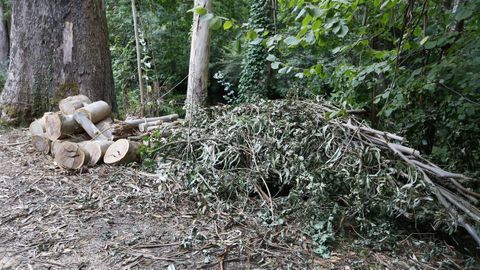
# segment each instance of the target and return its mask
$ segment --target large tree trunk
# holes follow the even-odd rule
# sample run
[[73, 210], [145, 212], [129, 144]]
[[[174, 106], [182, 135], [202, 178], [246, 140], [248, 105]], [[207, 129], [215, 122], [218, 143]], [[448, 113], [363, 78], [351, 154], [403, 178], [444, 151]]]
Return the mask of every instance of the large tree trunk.
[[0, 68], [3, 72], [8, 66], [9, 50], [9, 35], [4, 14], [4, 6], [2, 1], [0, 1]]
[[12, 0], [11, 61], [7, 80], [4, 91], [0, 97], [0, 107], [2, 111], [2, 118], [9, 122], [17, 123], [27, 121], [45, 111], [54, 110], [60, 100], [70, 95], [84, 94], [93, 101], [104, 100], [116, 109], [110, 53], [108, 43], [108, 34], [103, 0], [38, 0], [34, 1]]
[[[206, 20], [202, 20], [198, 14], [194, 13], [192, 36], [189, 69], [189, 73], [186, 102], [185, 102], [187, 113], [186, 118], [191, 119], [194, 115], [197, 107], [205, 105], [207, 96], [208, 74], [209, 51], [210, 35], [209, 22]], [[212, 12], [212, 0], [195, 0], [195, 7], [200, 7], [205, 8], [208, 12]]]

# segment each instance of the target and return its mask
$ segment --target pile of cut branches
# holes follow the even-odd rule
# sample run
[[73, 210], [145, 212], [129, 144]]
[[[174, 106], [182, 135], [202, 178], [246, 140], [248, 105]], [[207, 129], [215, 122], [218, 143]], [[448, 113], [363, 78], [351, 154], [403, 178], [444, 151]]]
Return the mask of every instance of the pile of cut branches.
[[435, 229], [454, 231], [458, 225], [463, 226], [480, 247], [480, 242], [476, 228], [480, 223], [479, 194], [468, 187], [474, 180], [463, 175], [445, 171], [422, 157], [420, 152], [405, 145], [405, 139], [397, 135], [373, 129], [355, 117], [341, 114], [342, 110], [327, 102], [320, 99], [314, 101], [264, 101], [254, 104], [215, 107], [203, 110], [197, 118], [182, 128], [176, 129], [171, 137], [165, 138], [152, 136], [150, 153], [165, 161], [169, 159], [172, 165], [167, 172], [172, 177], [183, 179], [186, 186], [215, 206], [219, 200], [246, 207], [255, 193], [263, 199], [272, 217], [287, 216], [303, 217], [309, 222], [320, 217], [329, 219], [316, 229], [327, 231], [329, 226], [340, 226], [346, 220], [364, 232], [370, 232], [400, 216], [417, 224], [433, 225]]

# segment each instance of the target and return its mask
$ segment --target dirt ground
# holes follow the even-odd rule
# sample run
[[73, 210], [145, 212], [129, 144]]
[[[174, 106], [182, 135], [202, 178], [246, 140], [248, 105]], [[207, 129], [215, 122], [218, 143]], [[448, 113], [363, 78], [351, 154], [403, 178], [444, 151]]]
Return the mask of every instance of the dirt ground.
[[[431, 246], [423, 245], [421, 241], [412, 242], [405, 238], [405, 252], [400, 254], [348, 247], [336, 247], [330, 258], [325, 259], [312, 255], [309, 241], [293, 223], [290, 231], [294, 240], [288, 245], [274, 240], [281, 236], [269, 234], [250, 220], [242, 220], [220, 213], [200, 214], [194, 202], [188, 199], [172, 202], [167, 195], [174, 183], [155, 174], [144, 173], [137, 167], [110, 167], [105, 165], [75, 173], [62, 171], [54, 165], [52, 157], [39, 154], [32, 149], [25, 130], [0, 130], [0, 269], [227, 269], [437, 269], [444, 265], [446, 269], [462, 269], [464, 261], [452, 251], [427, 261], [420, 259], [430, 251]], [[440, 246], [445, 244], [437, 240]], [[446, 250], [453, 250], [447, 246]]]

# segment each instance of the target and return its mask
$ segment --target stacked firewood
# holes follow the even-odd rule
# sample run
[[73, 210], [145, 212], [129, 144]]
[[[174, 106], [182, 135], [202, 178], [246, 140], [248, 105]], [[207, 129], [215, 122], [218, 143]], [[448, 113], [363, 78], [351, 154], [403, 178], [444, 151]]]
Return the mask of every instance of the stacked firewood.
[[33, 147], [38, 151], [44, 154], [52, 154], [57, 165], [62, 168], [75, 170], [85, 166], [94, 166], [102, 161], [107, 164], [122, 164], [139, 161], [139, 150], [142, 143], [137, 141], [140, 136], [158, 130], [162, 130], [162, 136], [167, 136], [171, 133], [170, 129], [178, 123], [178, 115], [174, 114], [160, 117], [137, 119], [130, 119], [123, 121], [113, 121], [111, 115], [112, 111], [110, 106], [104, 101], [92, 102], [87, 96], [79, 95], [66, 98], [59, 102], [60, 112], [46, 112], [43, 117], [32, 122], [29, 129], [31, 134]]

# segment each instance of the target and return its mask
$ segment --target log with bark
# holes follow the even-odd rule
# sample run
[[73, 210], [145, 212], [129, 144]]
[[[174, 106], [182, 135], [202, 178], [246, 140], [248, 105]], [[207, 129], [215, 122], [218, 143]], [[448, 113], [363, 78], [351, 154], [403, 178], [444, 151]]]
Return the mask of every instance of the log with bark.
[[88, 104], [92, 103], [90, 99], [87, 96], [83, 95], [77, 95], [75, 96], [71, 96], [61, 100], [59, 103], [59, 107], [61, 112], [65, 114], [74, 114], [76, 110], [81, 108]]
[[80, 112], [83, 113], [95, 124], [111, 116], [111, 107], [104, 101], [97, 101], [87, 105], [84, 107], [77, 110], [76, 112]]
[[107, 150], [104, 157], [104, 163], [109, 164], [124, 164], [132, 162], [140, 161], [140, 147], [142, 144], [138, 142], [135, 142], [124, 139], [120, 139], [112, 144]]
[[163, 116], [157, 117], [148, 118], [136, 119], [131, 119], [125, 120], [125, 123], [132, 126], [138, 126], [139, 124], [157, 121], [168, 122], [172, 122], [178, 119], [180, 115], [176, 114], [172, 114], [170, 115]]
[[92, 139], [97, 140], [104, 141], [109, 140], [106, 136], [101, 133], [100, 131], [90, 119], [87, 115], [87, 113], [83, 111], [79, 111], [75, 112], [74, 117], [75, 121], [83, 128]]
[[113, 140], [113, 133], [112, 128], [113, 122], [112, 118], [109, 117], [99, 122], [95, 125], [100, 132], [109, 140]]

